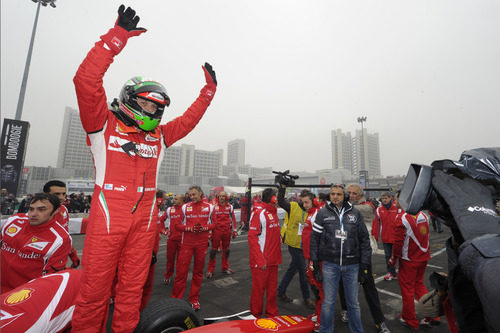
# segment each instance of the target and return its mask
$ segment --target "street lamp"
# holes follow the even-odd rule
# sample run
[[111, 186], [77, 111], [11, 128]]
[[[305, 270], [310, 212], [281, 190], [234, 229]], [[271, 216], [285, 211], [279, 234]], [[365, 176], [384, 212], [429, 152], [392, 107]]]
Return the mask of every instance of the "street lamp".
[[361, 170], [365, 170], [366, 168], [365, 163], [365, 159], [364, 140], [364, 132], [363, 123], [366, 122], [367, 117], [366, 116], [362, 116], [357, 118], [357, 122], [360, 123], [361, 123], [361, 129], [362, 129], [361, 133], [361, 137], [360, 154]]
[[22, 81], [16, 112], [15, 120], [21, 120], [21, 118], [27, 81], [31, 59], [32, 52], [36, 30], [39, 15], [40, 5], [43, 5], [45, 8], [49, 3], [52, 8], [56, 8], [55, 1], [57, 0], [32, 0], [33, 2], [38, 3], [37, 8], [34, 24], [27, 57], [25, 68]]

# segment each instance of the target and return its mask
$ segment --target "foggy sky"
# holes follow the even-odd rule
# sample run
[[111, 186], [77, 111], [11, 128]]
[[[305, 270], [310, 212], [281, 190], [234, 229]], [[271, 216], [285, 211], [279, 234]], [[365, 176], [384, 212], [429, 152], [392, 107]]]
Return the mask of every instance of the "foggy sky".
[[[181, 114], [193, 102], [205, 82], [201, 66], [207, 60], [217, 73], [218, 89], [211, 106], [194, 131], [178, 143], [194, 144], [197, 149], [209, 150], [226, 149], [228, 141], [238, 138], [246, 139], [246, 162], [258, 167], [312, 171], [331, 167], [330, 131], [336, 129], [353, 132], [361, 126], [356, 122], [357, 116], [367, 116], [365, 127], [371, 133], [379, 132], [382, 174], [387, 176], [405, 174], [410, 163], [428, 164], [437, 159], [457, 159], [462, 151], [473, 148], [499, 145], [500, 103], [500, 3], [496, 1], [451, 0], [447, 1], [314, 1], [282, 0], [278, 1], [220, 0], [164, 1], [145, 0], [125, 2], [136, 10], [148, 32], [130, 40], [122, 53], [116, 57], [103, 80], [109, 101], [117, 96], [124, 82], [132, 76], [141, 75], [163, 82], [172, 101], [163, 118], [163, 123]], [[66, 106], [78, 108], [72, 80], [79, 65], [94, 43], [114, 24], [121, 1], [75, 0], [57, 0], [57, 8], [41, 7], [22, 118], [31, 123], [30, 137], [25, 165], [56, 166], [63, 115]], [[1, 0], [1, 118], [14, 118], [37, 4], [27, 0]]]

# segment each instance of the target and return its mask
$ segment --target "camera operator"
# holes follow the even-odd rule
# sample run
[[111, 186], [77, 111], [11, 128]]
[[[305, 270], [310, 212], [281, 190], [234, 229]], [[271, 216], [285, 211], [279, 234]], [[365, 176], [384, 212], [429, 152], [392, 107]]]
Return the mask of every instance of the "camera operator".
[[279, 185], [278, 196], [278, 205], [286, 211], [285, 221], [281, 228], [281, 235], [283, 243], [287, 244], [291, 259], [290, 264], [278, 287], [278, 299], [288, 303], [294, 301], [286, 295], [286, 290], [289, 284], [297, 272], [299, 272], [300, 286], [304, 303], [308, 308], [315, 309], [315, 304], [310, 298], [310, 293], [306, 273], [306, 264], [302, 250], [301, 243], [302, 232], [309, 212], [304, 207], [302, 200], [310, 200], [307, 195], [309, 191], [302, 191], [300, 195], [300, 203], [291, 201], [289, 203], [285, 198], [286, 187], [289, 185], [294, 185], [294, 179], [299, 178], [296, 176], [289, 176], [288, 170], [282, 173], [277, 173], [276, 181]]
[[446, 242], [448, 261], [448, 286], [450, 301], [461, 333], [476, 332], [500, 332], [500, 285], [497, 281], [500, 274], [500, 220], [494, 202], [500, 198], [500, 148], [494, 148], [479, 148], [463, 152], [458, 161], [442, 160], [433, 162], [431, 166], [411, 164], [400, 195], [400, 202], [408, 213], [415, 214], [418, 210], [427, 209], [452, 231], [452, 236]]

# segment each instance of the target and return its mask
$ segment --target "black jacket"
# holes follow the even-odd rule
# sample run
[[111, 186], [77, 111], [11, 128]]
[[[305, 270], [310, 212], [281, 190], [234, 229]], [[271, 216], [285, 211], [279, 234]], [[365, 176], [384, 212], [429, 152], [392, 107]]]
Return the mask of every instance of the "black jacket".
[[368, 231], [361, 215], [359, 211], [348, 202], [343, 203], [344, 212], [342, 218], [343, 229], [346, 234], [346, 238], [342, 244], [341, 239], [336, 236], [336, 230], [341, 230], [340, 215], [336, 207], [330, 201], [328, 204], [317, 213], [313, 226], [310, 248], [312, 261], [323, 261], [323, 260], [341, 265], [347, 265], [363, 263], [369, 265], [371, 261], [371, 249]]

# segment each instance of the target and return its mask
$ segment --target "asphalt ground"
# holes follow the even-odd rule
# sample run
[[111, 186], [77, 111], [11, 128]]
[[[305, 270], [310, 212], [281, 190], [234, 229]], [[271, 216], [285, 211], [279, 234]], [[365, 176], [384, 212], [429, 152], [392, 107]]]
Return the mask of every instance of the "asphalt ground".
[[[249, 254], [246, 233], [244, 233], [231, 242], [229, 262], [234, 274], [229, 276], [221, 273], [221, 253], [217, 253], [217, 264], [214, 276], [210, 280], [204, 279], [202, 284], [200, 298], [201, 310], [197, 312], [199, 319], [224, 316], [244, 311], [249, 309], [251, 289], [251, 272], [249, 266]], [[387, 326], [393, 332], [414, 332], [399, 323], [398, 316], [401, 311], [402, 305], [398, 280], [386, 281], [382, 278], [386, 273], [383, 250], [372, 256], [373, 273], [378, 291], [383, 313], [385, 314]], [[431, 259], [428, 264], [424, 283], [430, 290], [429, 275], [435, 271], [447, 271], [447, 259], [445, 249], [445, 241], [450, 235], [448, 228], [444, 227], [444, 232], [438, 233], [431, 231], [430, 239], [431, 249]], [[172, 285], [167, 286], [162, 283], [166, 265], [166, 238], [162, 236], [160, 243], [153, 290], [150, 301], [171, 297]], [[286, 294], [295, 300], [291, 303], [278, 302], [279, 312], [283, 315], [301, 315], [306, 316], [314, 312], [303, 305], [299, 282], [299, 278], [297, 273], [288, 287]], [[361, 309], [361, 318], [365, 332], [378, 332], [369, 311], [361, 286], [359, 292], [359, 301]], [[337, 296], [335, 315], [335, 332], [349, 332], [347, 324], [341, 322], [339, 313], [340, 302]], [[283, 262], [279, 267], [278, 284], [288, 267], [290, 258], [286, 245], [282, 245]], [[430, 328], [421, 327], [422, 331], [443, 332], [448, 332], [446, 317], [441, 317], [441, 325]], [[73, 235], [73, 242], [77, 252], [81, 255], [85, 235]], [[186, 302], [192, 274], [189, 274], [187, 287], [184, 298]], [[208, 254], [205, 269], [208, 262]]]

